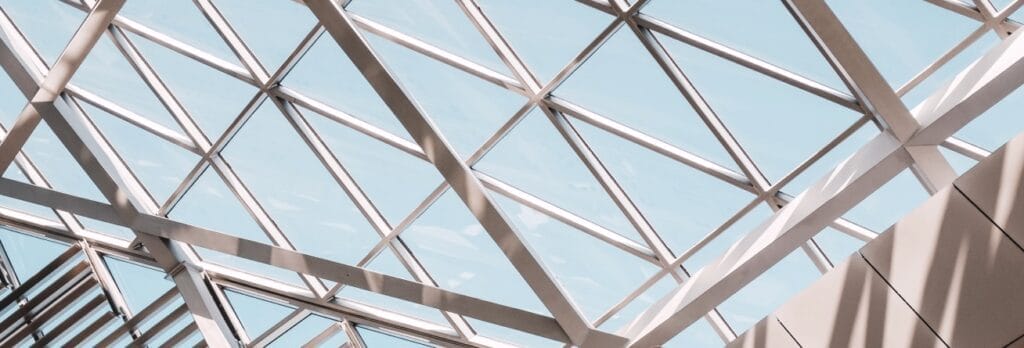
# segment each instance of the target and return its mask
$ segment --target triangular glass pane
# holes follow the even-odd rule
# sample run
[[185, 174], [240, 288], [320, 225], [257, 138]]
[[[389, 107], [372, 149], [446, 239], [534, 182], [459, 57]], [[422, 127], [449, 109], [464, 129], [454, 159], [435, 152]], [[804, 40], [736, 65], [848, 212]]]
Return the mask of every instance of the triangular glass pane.
[[85, 18], [86, 13], [61, 2], [53, 1], [42, 2], [36, 1], [20, 1], [2, 1], [3, 9], [30, 43], [39, 53], [50, 66], [55, 62]]
[[619, 28], [571, 77], [556, 90], [555, 94], [594, 112], [719, 164], [731, 168], [736, 168], [735, 163], [683, 96], [634, 35], [628, 28]]
[[665, 45], [696, 87], [759, 167], [772, 181], [778, 180], [852, 124], [860, 115], [839, 105], [788, 85], [764, 75], [732, 63], [683, 43], [665, 38]]
[[698, 170], [646, 149], [614, 135], [580, 122], [578, 128], [592, 148], [625, 191], [670, 248], [680, 253], [688, 249], [705, 235], [717, 228], [737, 211], [753, 199], [753, 195]]
[[[179, 221], [235, 236], [263, 243], [272, 244], [268, 238], [237, 199], [233, 192], [229, 189], [213, 169], [207, 169], [190, 188], [169, 213], [168, 217]], [[246, 259], [201, 248], [196, 248], [197, 253], [206, 261], [295, 285], [304, 287], [303, 282], [295, 273], [279, 268]]]
[[305, 117], [316, 130], [335, 156], [391, 224], [395, 225], [407, 217], [443, 180], [435, 167], [429, 163], [350, 128], [309, 111], [303, 110]]
[[165, 278], [165, 274], [160, 271], [111, 257], [104, 257], [105, 262], [115, 282], [123, 295], [128, 306], [133, 313], [137, 313], [146, 307], [169, 290], [174, 287], [174, 283]]
[[235, 195], [226, 185], [215, 170], [211, 168], [206, 170], [202, 174], [168, 214], [169, 218], [200, 227], [263, 243], [271, 244], [270, 240], [241, 204]]
[[225, 290], [224, 292], [230, 304], [249, 337], [254, 338], [258, 337], [278, 322], [295, 310], [294, 308], [258, 298], [230, 290]]
[[507, 72], [507, 68], [465, 14], [458, 6], [456, 2], [424, 0], [358, 0], [349, 4], [346, 9], [354, 13], [365, 17], [406, 34], [417, 38], [499, 72]]
[[946, 148], [942, 146], [938, 146], [939, 149], [945, 159], [949, 161], [951, 165], [959, 176], [965, 173], [979, 162], [971, 158], [967, 157], [955, 151]]
[[544, 314], [549, 313], [494, 242], [454, 192], [449, 191], [443, 195], [408, 228], [400, 237], [431, 276], [442, 288], [497, 303]]
[[299, 251], [352, 265], [366, 255], [379, 238], [367, 221], [299, 136], [272, 102], [268, 101], [261, 106], [222, 153], [225, 158], [286, 235]]
[[736, 332], [744, 332], [793, 296], [819, 278], [821, 274], [811, 261], [802, 250], [796, 250], [773, 266], [721, 304], [718, 308], [722, 315]]
[[100, 130], [103, 135], [157, 202], [162, 202], [173, 193], [200, 159], [198, 156], [178, 146], [162, 139], [87, 103], [80, 103], [85, 112]]
[[34, 275], [59, 255], [67, 250], [69, 246], [16, 232], [6, 228], [0, 228], [0, 242], [10, 261], [13, 269], [19, 280], [23, 282]]
[[883, 232], [908, 213], [925, 201], [930, 195], [924, 188], [912, 171], [907, 169], [885, 184], [865, 199], [848, 211], [844, 216], [854, 222], [877, 232]]
[[325, 34], [316, 41], [281, 83], [321, 102], [360, 119], [393, 134], [411, 140], [407, 132], [347, 56], [330, 36]]
[[509, 41], [542, 82], [550, 81], [573, 58], [610, 23], [612, 17], [576, 2], [565, 1], [532, 0], [528, 1], [480, 0], [478, 4], [504, 37]]
[[495, 193], [491, 193], [525, 242], [536, 252], [535, 256], [541, 261], [589, 320], [595, 320], [608, 309], [658, 271], [655, 266], [560, 222], [516, 202]]
[[[0, 206], [54, 221], [60, 221], [52, 209], [39, 205], [1, 195], [0, 196]], [[6, 178], [26, 183], [30, 182], [24, 175], [20, 168], [16, 165], [11, 165], [4, 175]]]
[[402, 83], [407, 93], [418, 102], [422, 109], [437, 125], [450, 144], [465, 158], [475, 152], [489, 137], [522, 106], [526, 100], [521, 96], [503, 88], [485, 81], [373, 35], [367, 35], [368, 40], [377, 52], [388, 65], [392, 72]]
[[257, 56], [268, 71], [272, 73], [278, 68], [299, 44], [303, 37], [310, 32], [317, 20], [304, 4], [291, 1], [265, 0], [255, 2], [251, 0], [217, 0], [216, 4], [223, 15], [246, 44]]
[[[798, 23], [781, 2], [765, 1], [755, 1], [747, 3], [727, 1], [706, 0], [690, 1], [658, 0], [643, 8], [642, 12], [665, 20], [685, 30], [710, 39], [729, 47], [756, 57], [837, 89], [846, 91], [846, 87], [824, 57]], [[663, 43], [674, 39], [662, 38]]]
[[893, 88], [901, 86], [942, 55], [979, 26], [978, 22], [945, 9], [923, 1], [902, 1], [872, 0], [856, 1], [828, 0], [829, 6]]
[[[55, 190], [66, 193], [106, 203], [106, 198], [102, 195], [90, 179], [45, 122], [41, 122], [28, 139], [22, 150], [33, 162], [43, 176]], [[11, 175], [9, 170], [4, 176]]]
[[540, 109], [534, 109], [479, 162], [474, 168], [559, 207], [638, 242], [643, 240], [599, 183], [591, 174]]
[[131, 35], [134, 43], [176, 98], [182, 104], [211, 141], [215, 141], [226, 128], [240, 113], [244, 107], [253, 97], [257, 89], [233, 77], [214, 70], [196, 61], [137, 36]]
[[137, 0], [126, 1], [120, 14], [158, 31], [213, 55], [230, 62], [237, 62], [237, 58], [206, 18], [197, 5], [189, 1]]
[[72, 79], [71, 83], [151, 120], [173, 131], [181, 132], [181, 128], [121, 53], [110, 40], [104, 38], [99, 40]]
[[[435, 324], [448, 327], [447, 321], [437, 309], [372, 292], [346, 285], [339, 293], [337, 297], [341, 299], [354, 301], [362, 304], [409, 316]], [[416, 281], [405, 267], [397, 258], [392, 251], [385, 249], [376, 256], [365, 268], [375, 272], [381, 273], [411, 281]]]

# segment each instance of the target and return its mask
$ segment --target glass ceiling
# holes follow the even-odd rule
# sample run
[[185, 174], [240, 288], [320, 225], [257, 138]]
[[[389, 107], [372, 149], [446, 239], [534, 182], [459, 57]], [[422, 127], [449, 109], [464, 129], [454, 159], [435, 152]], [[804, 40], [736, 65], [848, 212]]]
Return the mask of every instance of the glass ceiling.
[[[48, 319], [37, 334], [2, 342], [27, 344], [45, 338], [65, 343], [79, 335], [94, 344], [212, 345], [387, 347], [452, 346], [564, 346], [592, 333], [628, 336], [662, 298], [677, 292], [695, 273], [714, 274], [716, 261], [791, 212], [789, 202], [816, 200], [826, 182], [878, 139], [900, 134], [891, 117], [907, 116], [921, 128], [932, 96], [957, 83], [983, 55], [998, 55], [1020, 24], [1011, 18], [1024, 1], [826, 1], [838, 24], [856, 44], [850, 59], [862, 58], [870, 70], [848, 68], [842, 38], [818, 34], [825, 17], [806, 17], [810, 1], [386, 0], [308, 1], [264, 0], [109, 0], [0, 0], [0, 56], [6, 74], [0, 74], [0, 160], [7, 189], [0, 199], [3, 293], [30, 300], [62, 274], [75, 275], [75, 262], [87, 264], [87, 279], [67, 292], [82, 296]], [[830, 198], [845, 205], [742, 285], [665, 345], [683, 347], [723, 346], [926, 199], [941, 176], [920, 168], [938, 167], [961, 173], [1024, 128], [1024, 92], [1015, 92], [930, 148], [940, 157], [901, 156], [890, 175], [852, 189], [856, 198]], [[23, 198], [34, 186], [101, 203], [115, 214]], [[203, 240], [249, 241], [322, 261], [293, 263], [262, 249], [203, 244]], [[480, 318], [495, 304], [546, 320]], [[396, 295], [409, 289], [442, 289], [446, 300]], [[868, 88], [899, 102], [882, 106]], [[166, 218], [145, 225], [131, 213]], [[370, 280], [345, 281], [351, 274], [349, 265]], [[3, 320], [25, 303], [2, 308]], [[465, 312], [469, 298], [486, 306]], [[196, 320], [205, 304], [214, 317]], [[85, 302], [97, 295], [108, 307]], [[69, 321], [76, 309], [89, 315]], [[227, 341], [210, 338], [218, 329]], [[31, 316], [48, 314], [28, 307]]]

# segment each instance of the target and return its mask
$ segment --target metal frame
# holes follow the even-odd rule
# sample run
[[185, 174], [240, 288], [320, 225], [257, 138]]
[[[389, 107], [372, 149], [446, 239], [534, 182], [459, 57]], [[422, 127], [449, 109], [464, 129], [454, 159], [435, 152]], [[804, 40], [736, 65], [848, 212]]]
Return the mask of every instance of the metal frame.
[[[199, 332], [209, 346], [267, 345], [312, 312], [339, 320], [309, 341], [311, 345], [341, 333], [347, 335], [352, 346], [363, 347], [356, 326], [372, 326], [442, 345], [495, 346], [503, 343], [477, 334], [466, 316], [577, 346], [659, 346], [698, 319], [705, 319], [726, 343], [738, 335], [715, 307], [799, 247], [823, 273], [833, 266], [812, 238], [827, 225], [864, 241], [878, 234], [840, 216], [908, 167], [930, 193], [950, 183], [957, 175], [939, 150], [939, 145], [973, 159], [983, 159], [989, 152], [951, 135], [1024, 83], [1024, 41], [1012, 34], [1021, 24], [1008, 18], [1024, 4], [1019, 0], [999, 11], [987, 0], [928, 0], [934, 5], [980, 22], [977, 29], [899, 88], [892, 88], [822, 0], [785, 0], [781, 1], [848, 87], [852, 96], [642, 12], [648, 1], [580, 0], [580, 5], [609, 15], [609, 24], [550, 81], [543, 84], [475, 0], [452, 0], [511, 72], [511, 76], [344, 9], [348, 1], [310, 0], [303, 2], [318, 20], [278, 69], [269, 71], [212, 0], [193, 0], [194, 5], [238, 60], [227, 61], [117, 13], [125, 0], [59, 0], [63, 4], [87, 13], [84, 21], [54, 65], [49, 67], [0, 6], [0, 64], [28, 101], [16, 123], [0, 130], [0, 171], [17, 164], [32, 184], [0, 178], [0, 194], [55, 209], [59, 222], [0, 207], [0, 223], [28, 233], [71, 243], [83, 253], [90, 278], [105, 296], [93, 298], [79, 313], [94, 313], [105, 300], [112, 310], [93, 323], [66, 320], [52, 333], [39, 334], [22, 326], [12, 340], [28, 336], [45, 344], [72, 327], [98, 328], [119, 325], [105, 343], [126, 335], [142, 345], [176, 319], [165, 316], [150, 330], [141, 333], [134, 327], [179, 294], [184, 302], [172, 313], [194, 321], [170, 336], [169, 346]], [[263, 102], [273, 104], [381, 238], [357, 264], [347, 265], [299, 252], [220, 153]], [[660, 41], [675, 39], [864, 115], [778, 182], [769, 181]], [[740, 169], [739, 173], [551, 94], [619, 29], [631, 31], [650, 55]], [[752, 194], [750, 202], [688, 250], [671, 250], [575, 126], [582, 121]], [[401, 234], [448, 189], [457, 194], [552, 315], [545, 316], [444, 289], [404, 243]], [[472, 168], [532, 109], [539, 108], [644, 241], [633, 241], [523, 190]], [[503, 195], [657, 267], [659, 271], [594, 321], [584, 317], [555, 277], [495, 203], [494, 195]], [[363, 38], [373, 34], [528, 99], [517, 111], [470, 156], [459, 156], [444, 135]], [[322, 116], [433, 165], [445, 180], [401, 221], [388, 221], [307, 119]], [[409, 133], [413, 143], [280, 84], [317, 39], [337, 43]], [[258, 89], [223, 134], [206, 134], [128, 36], [130, 32]], [[84, 102], [104, 110], [155, 136], [201, 157], [167, 201], [157, 202], [79, 105]], [[68, 83], [97, 41], [108, 37], [185, 133], [168, 129], [108, 99]], [[203, 172], [212, 168], [273, 244], [263, 244], [165, 218]], [[54, 191], [22, 148], [42, 119], [47, 123], [109, 202], [99, 202]], [[101, 258], [106, 254], [161, 268], [177, 287], [141, 313], [132, 313]], [[990, 29], [1004, 40], [920, 105], [907, 107], [900, 99]], [[868, 122], [883, 131], [805, 192], [784, 193], [781, 188]], [[246, 333], [223, 293], [225, 287], [295, 307], [294, 312], [265, 333]], [[775, 214], [700, 271], [683, 268], [683, 263], [760, 203], [769, 206]], [[439, 309], [450, 328], [336, 296], [346, 285]], [[209, 249], [296, 272], [305, 284], [299, 287], [201, 260], [192, 248]], [[678, 286], [620, 332], [606, 332], [598, 327], [668, 275]], [[364, 268], [381, 252], [392, 252], [413, 277], [411, 282]], [[130, 242], [84, 228], [78, 215], [133, 229], [136, 237]], [[30, 285], [15, 276], [4, 253], [0, 259], [3, 281], [19, 295]], [[38, 326], [39, 318], [25, 316], [24, 323]], [[340, 284], [329, 289], [324, 279]]]

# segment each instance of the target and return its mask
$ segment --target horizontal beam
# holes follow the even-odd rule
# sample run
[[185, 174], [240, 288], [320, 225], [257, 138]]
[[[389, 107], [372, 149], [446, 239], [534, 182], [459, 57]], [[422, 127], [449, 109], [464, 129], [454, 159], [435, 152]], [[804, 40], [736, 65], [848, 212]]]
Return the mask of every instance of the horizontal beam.
[[111, 205], [0, 177], [0, 194], [37, 204], [49, 206], [108, 223], [124, 226], [156, 237], [169, 239], [263, 263], [285, 269], [311, 275], [387, 296], [463, 315], [559, 341], [568, 343], [568, 337], [559, 327], [553, 318], [460, 294], [415, 282], [293, 251], [152, 215], [140, 214], [131, 226], [125, 226]]

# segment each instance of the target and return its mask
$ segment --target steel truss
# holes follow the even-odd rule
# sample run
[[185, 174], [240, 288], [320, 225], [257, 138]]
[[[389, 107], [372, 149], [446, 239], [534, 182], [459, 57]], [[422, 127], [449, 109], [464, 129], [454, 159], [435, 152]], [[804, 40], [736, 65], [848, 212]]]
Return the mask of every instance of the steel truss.
[[[189, 315], [193, 323], [170, 335], [164, 345], [173, 345], [198, 332], [208, 346], [268, 345], [312, 312], [338, 320], [308, 343], [315, 345], [337, 335], [346, 335], [353, 346], [364, 346], [356, 326], [373, 327], [438, 345], [502, 346], [506, 343], [477, 334], [467, 317], [576, 346], [654, 346], [663, 344], [697, 320], [706, 320], [725, 343], [738, 335], [715, 308], [798, 247], [825, 273], [833, 266], [812, 237], [828, 226], [862, 240], [871, 240], [876, 233], [841, 216], [908, 167], [929, 193], [951, 183], [957, 174], [939, 151], [940, 146], [978, 160], [989, 152], [951, 135], [1024, 83], [1024, 40], [1012, 33], [1021, 25], [1008, 17], [1024, 4], [1019, 0], [999, 11], [988, 1], [928, 0], [935, 5], [981, 23], [975, 31], [899, 88], [892, 89], [831, 10], [822, 0], [785, 0], [781, 1], [853, 94], [839, 91], [641, 12], [648, 1], [580, 0], [580, 4], [613, 16], [613, 20], [548, 83], [540, 80], [474, 0], [453, 0], [511, 72], [512, 77], [345, 9], [347, 1], [308, 0], [303, 3], [318, 20], [277, 70], [269, 71], [211, 0], [192, 1], [242, 65], [235, 64], [118, 14], [124, 0], [59, 0], [64, 5], [89, 13], [56, 62], [48, 66], [4, 10], [0, 15], [0, 65], [29, 102], [13, 125], [1, 130], [0, 168], [19, 167], [31, 184], [0, 177], [0, 194], [54, 209], [59, 222], [0, 207], [2, 224], [26, 233], [70, 243], [71, 247], [34, 277], [18, 280], [5, 253], [0, 253], [0, 275], [10, 291], [0, 302], [0, 309], [15, 308], [17, 315], [0, 318], [0, 345], [31, 338], [44, 345], [73, 327], [118, 327], [105, 344], [125, 335], [141, 345], [161, 333], [175, 319]], [[374, 229], [380, 240], [357, 264], [345, 264], [299, 252], [220, 153], [263, 102], [274, 105]], [[771, 183], [662, 45], [665, 39], [683, 42], [864, 115], [780, 180]], [[618, 29], [633, 33], [739, 168], [739, 173], [551, 94]], [[582, 121], [754, 195], [753, 200], [687, 250], [673, 252], [576, 129]], [[401, 232], [450, 188], [462, 201], [548, 310], [549, 316], [443, 289], [401, 240]], [[631, 240], [472, 167], [535, 107], [539, 108], [643, 240]], [[509, 198], [657, 267], [659, 271], [595, 320], [588, 320], [494, 200], [496, 194]], [[365, 40], [373, 34], [527, 98], [527, 102], [473, 153], [462, 157]], [[307, 120], [306, 109], [433, 165], [445, 180], [405, 218], [393, 224], [386, 219]], [[336, 42], [414, 139], [410, 141], [280, 84], [318, 38]], [[222, 134], [206, 134], [137, 47], [129, 33], [163, 46], [257, 89], [256, 93]], [[157, 202], [98, 130], [80, 104], [95, 106], [155, 136], [201, 157], [167, 201]], [[96, 43], [108, 36], [185, 133], [169, 129], [69, 81]], [[273, 244], [265, 244], [166, 218], [203, 172], [211, 169], [223, 180]], [[108, 201], [101, 202], [53, 190], [41, 172], [21, 149], [42, 120], [50, 127]], [[132, 313], [101, 258], [109, 255], [160, 268], [176, 286], [139, 313]], [[899, 99], [990, 30], [1004, 40], [919, 105], [910, 109]], [[783, 193], [782, 188], [858, 129], [870, 123], [883, 131], [804, 192]], [[247, 333], [224, 295], [226, 289], [290, 305], [295, 310], [264, 333]], [[682, 264], [761, 203], [773, 209], [774, 214], [702, 270], [687, 270]], [[337, 296], [344, 287], [353, 287], [441, 310], [450, 328]], [[305, 283], [300, 287], [202, 260], [193, 248], [199, 247], [295, 272]], [[666, 276], [678, 286], [619, 332], [607, 332], [597, 328]], [[55, 309], [96, 288], [104, 294], [91, 299], [72, 318], [99, 311], [104, 313], [97, 322], [63, 321], [51, 332], [39, 332], [39, 325], [56, 316]], [[393, 252], [414, 277], [408, 280], [366, 269], [379, 252]], [[78, 216], [130, 228], [135, 237], [130, 241], [85, 229]], [[137, 325], [171, 304], [176, 295], [183, 302], [149, 330], [139, 331]], [[47, 296], [26, 295], [47, 285]]]

